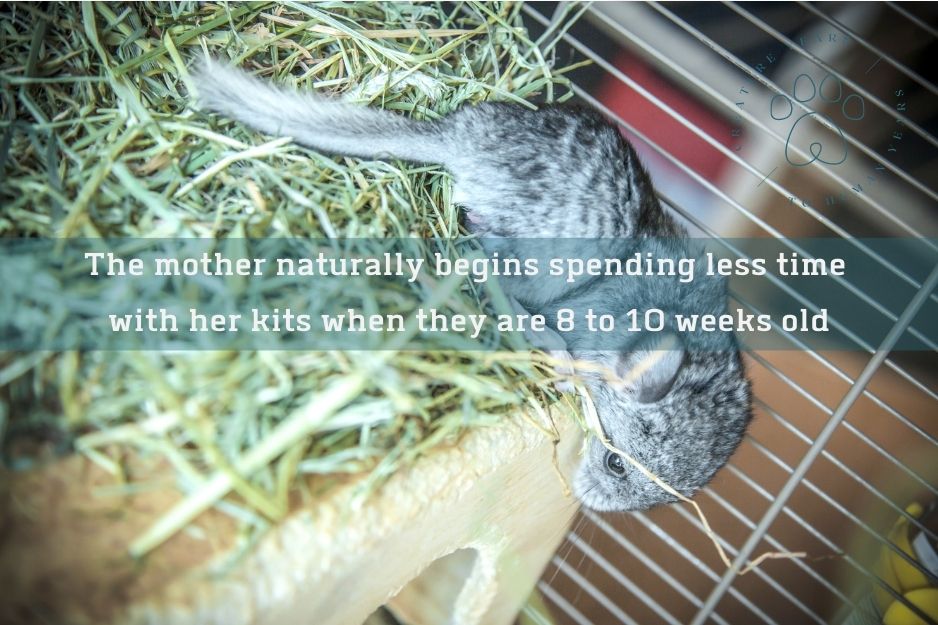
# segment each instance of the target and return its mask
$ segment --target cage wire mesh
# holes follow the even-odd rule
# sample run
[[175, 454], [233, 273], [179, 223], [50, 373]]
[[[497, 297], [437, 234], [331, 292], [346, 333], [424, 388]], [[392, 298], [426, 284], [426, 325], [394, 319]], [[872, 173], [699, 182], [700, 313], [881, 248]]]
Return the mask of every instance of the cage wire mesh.
[[[792, 351], [746, 352], [755, 398], [755, 420], [743, 447], [698, 499], [736, 568], [763, 552], [805, 551], [804, 559], [768, 561], [742, 577], [722, 564], [696, 516], [683, 506], [618, 516], [582, 511], [538, 586], [551, 615], [528, 610], [531, 621], [586, 624], [880, 623], [882, 605], [904, 605], [914, 622], [935, 622], [884, 572], [881, 562], [892, 557], [934, 584], [936, 574], [904, 550], [891, 529], [898, 520], [934, 540], [937, 536], [907, 507], [915, 501], [927, 506], [938, 495], [936, 349], [917, 329], [936, 300], [938, 163], [935, 8], [887, 3], [651, 3], [532, 3], [524, 8], [531, 30], [561, 41], [552, 52], [564, 61], [590, 59], [593, 64], [570, 76], [577, 98], [616, 120], [649, 167], [664, 205], [682, 218], [692, 235], [714, 237], [914, 237], [933, 270], [924, 281], [913, 279], [882, 256], [875, 259], [916, 292], [904, 308], [858, 293], [893, 326], [880, 346], [857, 341], [856, 351], [819, 353], [801, 349], [797, 338], [776, 327], [792, 343]], [[784, 155], [793, 121], [815, 110], [826, 114], [818, 122], [842, 131], [851, 157], [842, 163], [792, 167]], [[925, 340], [927, 349], [916, 353], [890, 350], [904, 332]], [[795, 93], [807, 79], [820, 87], [814, 100]], [[750, 310], [749, 304], [731, 293], [731, 304]]]

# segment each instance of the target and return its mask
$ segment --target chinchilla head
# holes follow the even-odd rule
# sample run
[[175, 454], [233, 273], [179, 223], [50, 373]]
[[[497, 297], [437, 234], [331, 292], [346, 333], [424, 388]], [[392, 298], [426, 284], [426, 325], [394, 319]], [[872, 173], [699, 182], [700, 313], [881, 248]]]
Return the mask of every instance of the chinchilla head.
[[[586, 381], [605, 435], [612, 445], [630, 456], [652, 473], [683, 495], [690, 496], [709, 482], [718, 469], [725, 464], [742, 439], [751, 415], [750, 387], [736, 349], [699, 351], [687, 349], [677, 335], [669, 333], [627, 351], [596, 353], [594, 358], [607, 374], [590, 376]], [[592, 438], [575, 482], [576, 495], [587, 507], [601, 511], [645, 510], [658, 504], [675, 502], [675, 498], [647, 477], [629, 461], [611, 452], [599, 440]]]

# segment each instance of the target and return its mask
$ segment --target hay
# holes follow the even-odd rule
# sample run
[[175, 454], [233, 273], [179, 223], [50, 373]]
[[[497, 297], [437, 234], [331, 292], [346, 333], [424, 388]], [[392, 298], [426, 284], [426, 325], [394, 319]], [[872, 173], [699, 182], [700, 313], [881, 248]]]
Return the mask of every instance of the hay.
[[[0, 134], [0, 237], [420, 237], [450, 239], [461, 235], [448, 174], [438, 167], [328, 157], [189, 108], [192, 80], [186, 68], [202, 53], [228, 59], [271, 79], [314, 90], [349, 93], [365, 103], [431, 119], [464, 105], [489, 100], [565, 99], [573, 94], [550, 55], [556, 31], [531, 42], [520, 20], [520, 5], [470, 3], [448, 8], [436, 3], [206, 4], [157, 2], [144, 4], [5, 4], [0, 22], [2, 104]], [[128, 493], [145, 486], [124, 473], [126, 453], [163, 458], [175, 469], [177, 486], [187, 496], [132, 547], [141, 556], [210, 505], [261, 531], [282, 516], [301, 475], [369, 472], [363, 495], [400, 467], [468, 429], [494, 422], [514, 407], [557, 399], [543, 361], [523, 353], [388, 350], [380, 352], [41, 352], [0, 354], [0, 425], [5, 465], [23, 468], [76, 449], [112, 472]], [[443, 311], [481, 312], [498, 294], [451, 283], [438, 289]]]

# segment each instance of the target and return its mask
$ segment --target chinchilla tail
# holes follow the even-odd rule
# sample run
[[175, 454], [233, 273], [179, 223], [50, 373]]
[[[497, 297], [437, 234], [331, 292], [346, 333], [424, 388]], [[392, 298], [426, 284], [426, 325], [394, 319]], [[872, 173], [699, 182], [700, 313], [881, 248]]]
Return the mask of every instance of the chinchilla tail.
[[207, 59], [194, 72], [198, 106], [234, 119], [263, 132], [279, 136], [289, 136], [299, 143], [327, 153], [372, 158], [397, 158], [416, 162], [443, 163], [448, 150], [444, 137], [434, 122], [415, 121], [391, 112], [346, 102], [330, 97], [281, 88], [260, 80], [239, 69]]

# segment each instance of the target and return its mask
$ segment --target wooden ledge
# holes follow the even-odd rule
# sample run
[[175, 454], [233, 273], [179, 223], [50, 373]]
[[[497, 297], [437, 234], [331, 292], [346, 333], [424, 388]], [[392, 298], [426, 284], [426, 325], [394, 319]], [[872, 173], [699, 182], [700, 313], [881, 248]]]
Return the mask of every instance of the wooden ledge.
[[[237, 562], [229, 562], [239, 539], [235, 522], [218, 511], [210, 511], [138, 564], [126, 554], [130, 540], [179, 497], [171, 486], [130, 496], [103, 497], [92, 494], [113, 485], [113, 478], [83, 458], [73, 457], [37, 472], [3, 475], [0, 490], [0, 582], [6, 590], [0, 604], [0, 621], [7, 623], [101, 623], [222, 625], [275, 624], [359, 625], [378, 607], [385, 604], [412, 625], [494, 625], [511, 623], [563, 536], [578, 506], [572, 496], [566, 496], [553, 464], [555, 451], [562, 471], [570, 482], [582, 438], [572, 416], [555, 407], [553, 421], [561, 436], [558, 447], [521, 415], [506, 416], [503, 424], [471, 430], [455, 445], [439, 449], [391, 477], [375, 494], [359, 504], [353, 495], [362, 478], [351, 480], [310, 505], [299, 507]], [[164, 466], [146, 467], [156, 476]]]

